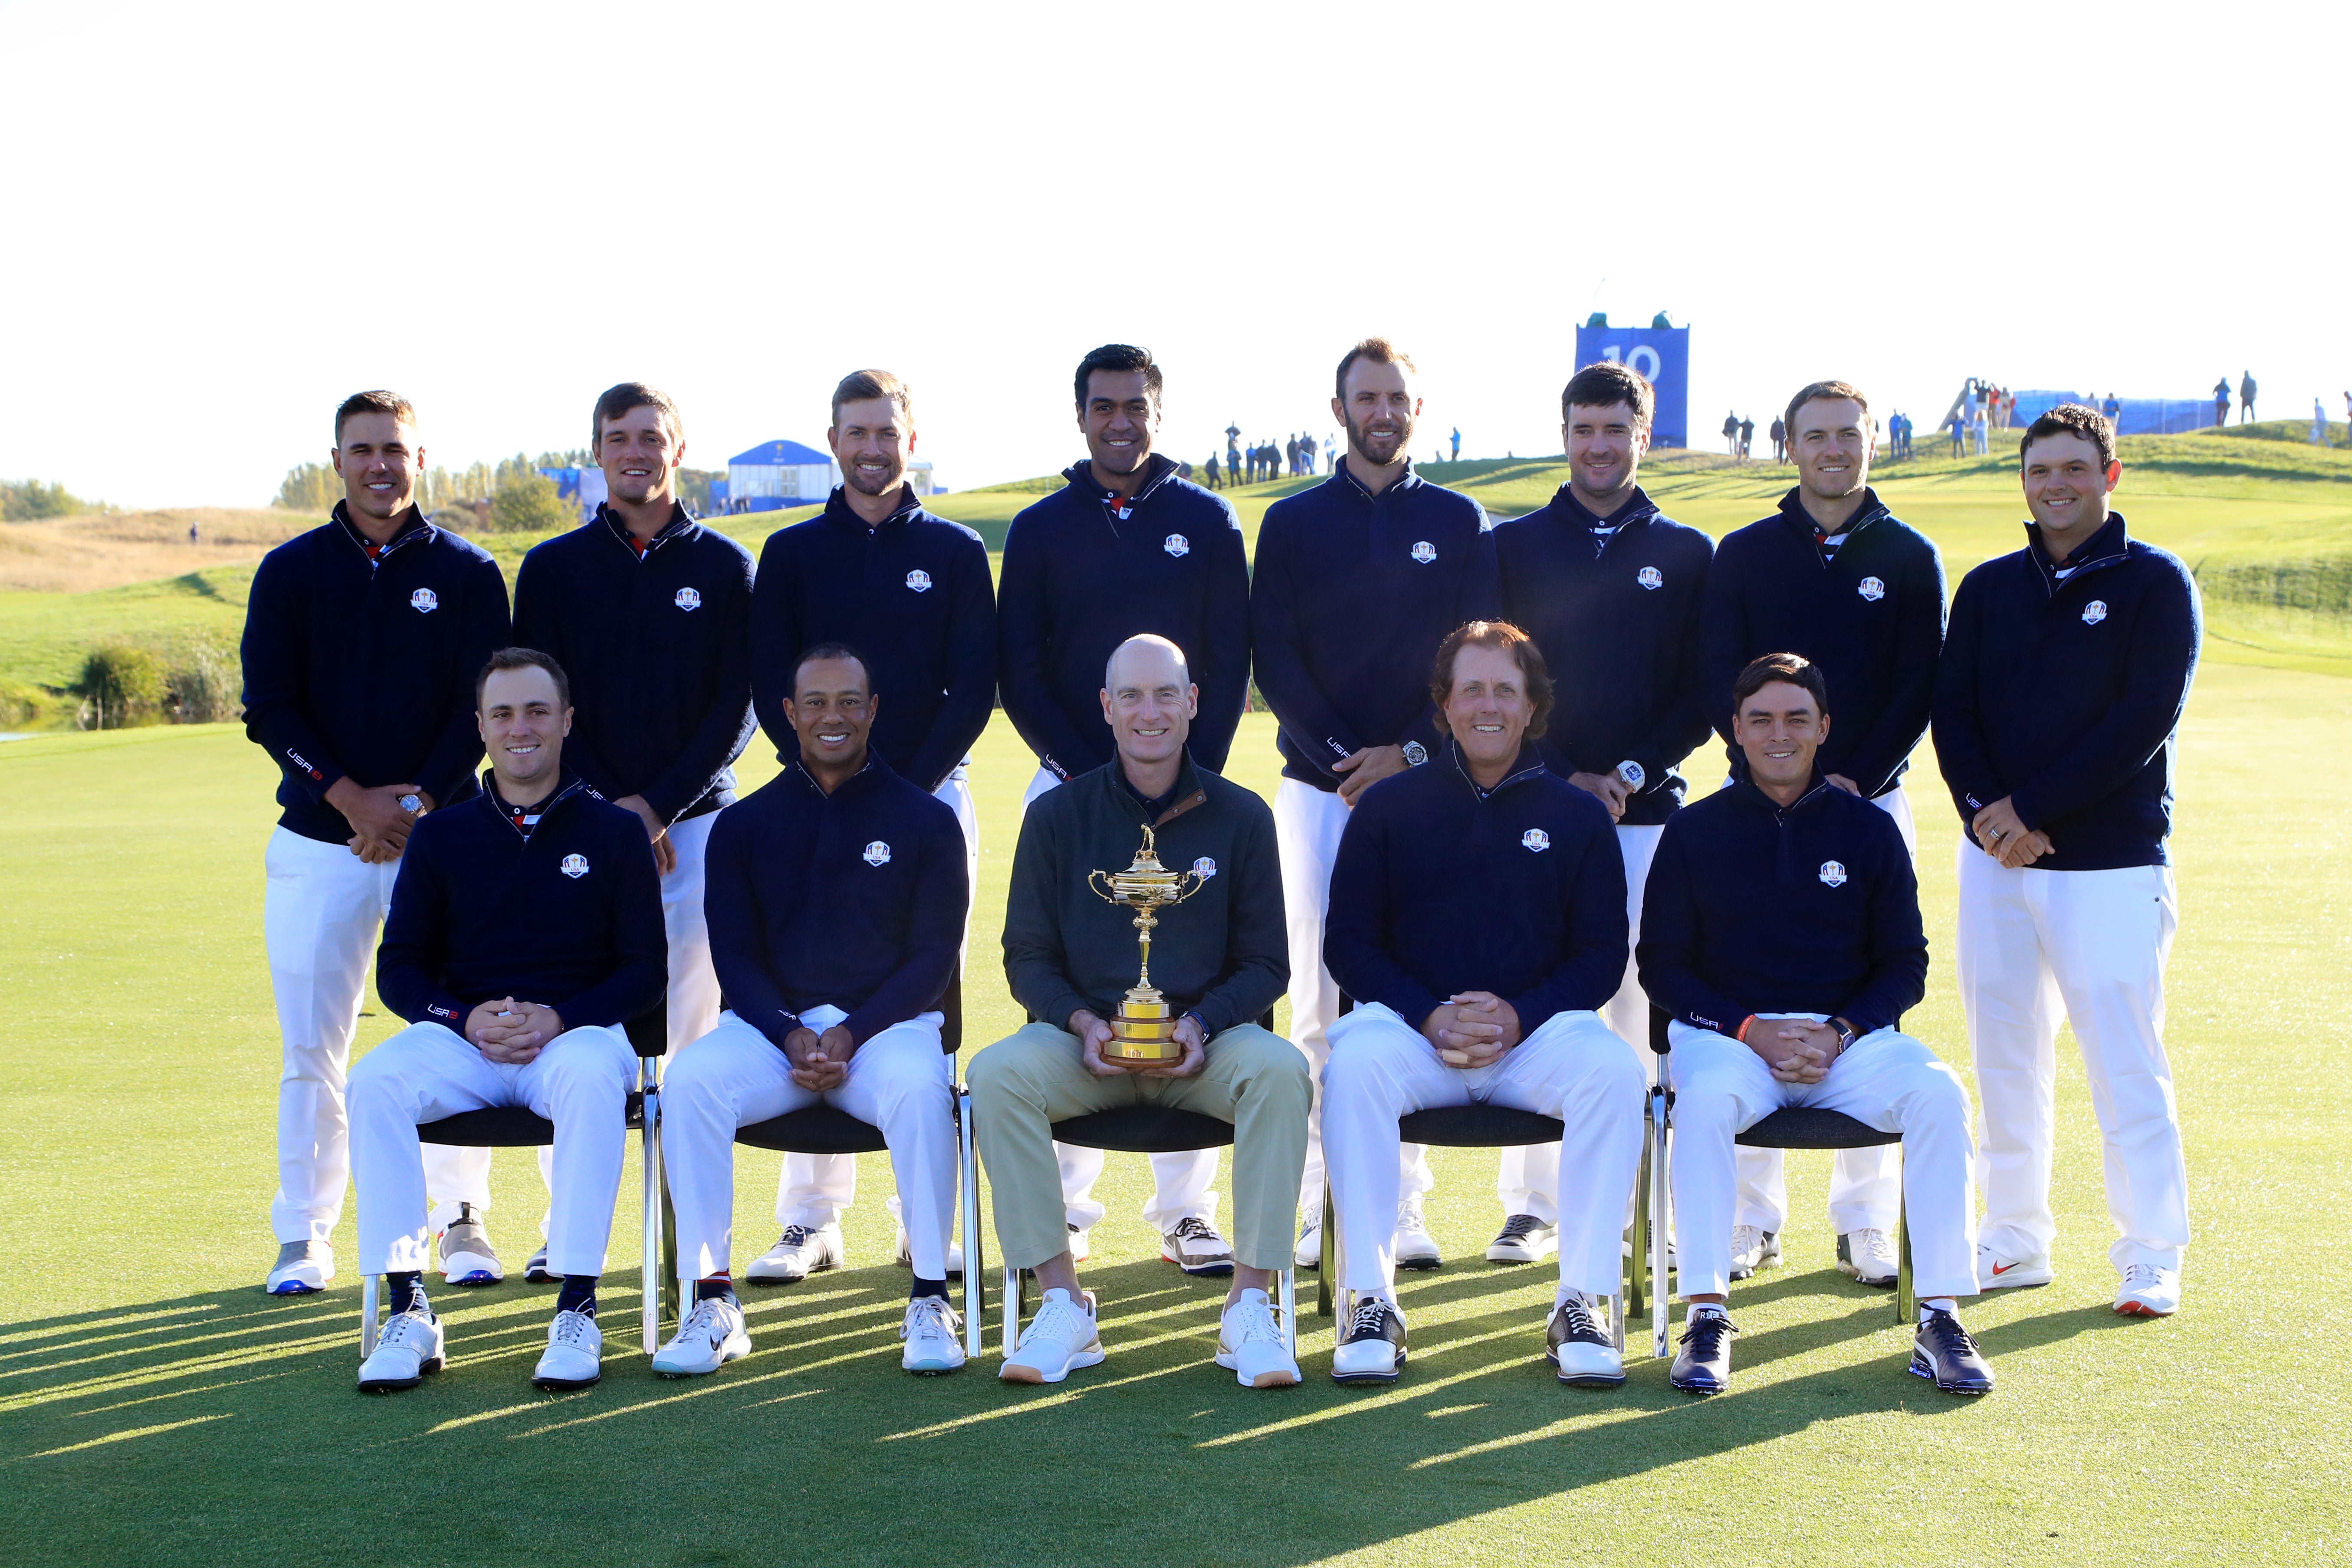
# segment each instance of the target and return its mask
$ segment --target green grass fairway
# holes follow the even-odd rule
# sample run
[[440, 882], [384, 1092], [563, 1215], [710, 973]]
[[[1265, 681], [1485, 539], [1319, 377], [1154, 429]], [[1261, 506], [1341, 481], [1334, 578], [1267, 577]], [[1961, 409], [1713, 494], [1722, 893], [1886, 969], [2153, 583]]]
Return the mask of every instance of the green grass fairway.
[[[557, 1398], [529, 1387], [552, 1288], [440, 1290], [453, 1363], [412, 1394], [371, 1399], [354, 1393], [356, 1293], [349, 1219], [337, 1237], [347, 1273], [321, 1298], [264, 1299], [278, 1047], [258, 917], [272, 770], [233, 727], [41, 737], [0, 747], [0, 1017], [6, 1019], [0, 1172], [18, 1219], [0, 1285], [0, 1558], [9, 1564], [133, 1563], [2337, 1563], [2347, 1557], [2348, 1385], [2333, 1344], [2347, 1205], [2352, 825], [2352, 683], [2221, 662], [2204, 671], [2186, 728], [2170, 1029], [2200, 1230], [2180, 1317], [2141, 1323], [2114, 1317], [2095, 1138], [2079, 1065], [2061, 1042], [2058, 1283], [1969, 1309], [2002, 1382], [1992, 1397], [1963, 1404], [1910, 1377], [1887, 1300], [1835, 1274], [1822, 1210], [1826, 1156], [1793, 1156], [1788, 1263], [1735, 1289], [1737, 1391], [1706, 1404], [1674, 1394], [1646, 1358], [1620, 1393], [1563, 1391], [1539, 1361], [1550, 1270], [1490, 1268], [1479, 1256], [1497, 1220], [1490, 1152], [1440, 1152], [1431, 1217], [1449, 1262], [1403, 1285], [1415, 1352], [1405, 1380], [1377, 1393], [1331, 1385], [1328, 1322], [1306, 1318], [1304, 1388], [1245, 1392], [1211, 1365], [1219, 1286], [1178, 1276], [1136, 1216], [1148, 1176], [1139, 1157], [1112, 1161], [1088, 1282], [1102, 1294], [1109, 1362], [1053, 1391], [997, 1384], [995, 1352], [954, 1379], [914, 1381], [896, 1370], [902, 1273], [888, 1261], [887, 1162], [867, 1158], [845, 1272], [748, 1297], [755, 1353], [708, 1381], [656, 1382], [635, 1345], [635, 1162], [624, 1180], [604, 1304], [612, 1338], [602, 1387]], [[972, 1043], [1013, 1023], [993, 961], [1024, 755], [1001, 721], [982, 742], [976, 783], [988, 851], [972, 936]], [[1911, 1028], [1966, 1066], [1950, 956], [1953, 823], [1927, 765], [1914, 790], [1936, 971]], [[531, 1160], [499, 1155], [493, 1233], [519, 1268], [541, 1203]], [[775, 1155], [739, 1159], [738, 1262], [769, 1243]], [[1271, 788], [1272, 726], [1248, 719], [1234, 774]], [[363, 1044], [392, 1030], [371, 997]]]

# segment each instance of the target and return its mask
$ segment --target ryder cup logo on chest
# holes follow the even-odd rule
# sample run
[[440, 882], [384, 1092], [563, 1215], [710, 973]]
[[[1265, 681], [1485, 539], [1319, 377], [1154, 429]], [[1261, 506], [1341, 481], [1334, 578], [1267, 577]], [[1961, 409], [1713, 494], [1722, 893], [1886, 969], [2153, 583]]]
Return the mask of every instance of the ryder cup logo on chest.
[[1858, 584], [1857, 593], [1867, 601], [1877, 602], [1885, 596], [1885, 589], [1883, 580], [1876, 576], [1866, 576]]
[[1181, 558], [1188, 554], [1190, 550], [1189, 541], [1184, 535], [1171, 533], [1163, 542], [1163, 549], [1171, 557]]
[[1662, 587], [1664, 579], [1661, 572], [1654, 566], [1643, 566], [1638, 571], [1636, 580], [1639, 585], [1646, 590], [1656, 590]]
[[892, 856], [891, 847], [885, 842], [877, 840], [866, 845], [863, 851], [863, 858], [870, 865], [877, 868], [890, 862]]
[[1425, 540], [1415, 543], [1410, 552], [1412, 559], [1420, 563], [1426, 564], [1434, 562], [1437, 553], [1433, 545]]
[[1196, 859], [1190, 869], [1203, 881], [1213, 878], [1217, 873], [1218, 868], [1213, 858], [1202, 857]]
[[2108, 608], [2103, 600], [2092, 600], [2084, 607], [2080, 616], [2084, 625], [2095, 625], [2106, 618]]
[[436, 594], [429, 587], [419, 587], [411, 594], [409, 601], [412, 607], [420, 614], [429, 614], [437, 608], [438, 602]]
[[697, 589], [688, 586], [679, 588], [674, 597], [675, 605], [683, 612], [691, 612], [698, 608], [703, 601]]
[[567, 879], [576, 879], [587, 874], [590, 869], [589, 863], [583, 856], [574, 853], [564, 856], [558, 868]]
[[919, 568], [909, 572], [906, 578], [906, 586], [910, 590], [919, 594], [926, 592], [932, 586], [932, 580], [929, 574], [924, 570]]
[[1830, 888], [1841, 887], [1848, 879], [1847, 871], [1841, 862], [1832, 859], [1822, 863], [1818, 873], [1820, 881]]
[[1550, 840], [1547, 832], [1539, 828], [1530, 828], [1523, 834], [1520, 842], [1529, 852], [1542, 852], [1549, 847]]

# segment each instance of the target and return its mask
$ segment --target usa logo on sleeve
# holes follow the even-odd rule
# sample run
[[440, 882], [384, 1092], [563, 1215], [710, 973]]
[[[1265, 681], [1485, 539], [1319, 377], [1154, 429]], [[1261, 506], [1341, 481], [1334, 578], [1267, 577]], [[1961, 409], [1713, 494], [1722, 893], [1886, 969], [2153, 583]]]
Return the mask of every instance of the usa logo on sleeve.
[[1818, 873], [1819, 879], [1823, 884], [1832, 888], [1842, 886], [1848, 879], [1847, 871], [1841, 862], [1832, 859], [1822, 863]]
[[891, 848], [886, 842], [876, 840], [866, 846], [863, 852], [863, 858], [870, 865], [877, 868], [889, 862], [892, 858]]
[[2082, 611], [2081, 618], [2084, 625], [2096, 625], [2105, 619], [2109, 611], [2104, 601], [2095, 599], [2089, 602]]
[[1410, 552], [1412, 559], [1420, 563], [1427, 564], [1433, 562], [1436, 558], [1437, 552], [1433, 544], [1425, 540], [1415, 543]]
[[1192, 864], [1192, 870], [1204, 881], [1214, 877], [1217, 873], [1218, 868], [1213, 858], [1201, 857]]
[[1164, 540], [1163, 548], [1171, 557], [1181, 558], [1189, 553], [1190, 547], [1188, 539], [1184, 535], [1172, 533]]
[[1876, 602], [1885, 596], [1885, 589], [1883, 580], [1875, 576], [1866, 576], [1858, 584], [1857, 593], [1867, 601]]
[[929, 574], [924, 570], [919, 568], [909, 572], [906, 578], [906, 586], [918, 594], [927, 592], [932, 585], [932, 580]]
[[1550, 840], [1547, 832], [1539, 828], [1530, 828], [1524, 833], [1521, 839], [1522, 846], [1532, 852], [1542, 852], [1549, 847]]
[[419, 587], [411, 594], [409, 601], [413, 608], [421, 614], [429, 614], [437, 608], [438, 602], [436, 594], [429, 587]]
[[700, 606], [702, 600], [698, 591], [690, 586], [678, 588], [673, 601], [678, 609], [685, 612], [692, 612]]
[[559, 866], [560, 872], [570, 879], [576, 879], [587, 874], [591, 868], [584, 856], [574, 853], [564, 857]]
[[1645, 590], [1656, 590], [1663, 586], [1663, 574], [1655, 566], [1643, 566], [1637, 574], [1637, 584]]

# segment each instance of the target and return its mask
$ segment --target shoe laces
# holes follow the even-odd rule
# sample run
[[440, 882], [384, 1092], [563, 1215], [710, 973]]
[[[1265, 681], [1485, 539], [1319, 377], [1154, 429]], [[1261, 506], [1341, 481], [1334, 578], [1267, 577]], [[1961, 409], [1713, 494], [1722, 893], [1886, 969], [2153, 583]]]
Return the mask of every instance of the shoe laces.
[[593, 1321], [583, 1312], [568, 1310], [556, 1314], [551, 1329], [550, 1345], [584, 1348], [593, 1328]]
[[1235, 1349], [1255, 1342], [1279, 1342], [1282, 1337], [1275, 1321], [1269, 1301], [1244, 1299], [1226, 1308], [1223, 1318], [1227, 1336]]
[[705, 1298], [695, 1301], [677, 1330], [678, 1337], [710, 1334], [718, 1327], [719, 1298]]
[[785, 1226], [778, 1244], [779, 1248], [798, 1248], [806, 1245], [816, 1234], [816, 1229], [793, 1223]]
[[1349, 1327], [1349, 1338], [1381, 1337], [1388, 1319], [1394, 1310], [1383, 1297], [1369, 1296], [1357, 1302]]
[[901, 1328], [901, 1340], [907, 1340], [919, 1335], [954, 1338], [956, 1326], [954, 1312], [949, 1301], [940, 1297], [924, 1296], [910, 1300]]
[[1531, 1214], [1516, 1214], [1508, 1216], [1497, 1240], [1525, 1240], [1537, 1231], [1544, 1227], [1544, 1222]]
[[1702, 1339], [1703, 1348], [1711, 1350], [1715, 1340], [1720, 1337], [1737, 1336], [1738, 1331], [1727, 1313], [1718, 1311], [1700, 1314], [1686, 1320], [1685, 1330], [1677, 1342], [1686, 1344]]
[[2123, 1279], [2124, 1289], [2127, 1290], [2157, 1288], [2162, 1284], [2162, 1272], [2157, 1267], [2141, 1262], [2135, 1262], [2126, 1266]]
[[1954, 1353], [1966, 1354], [1979, 1354], [1976, 1342], [1953, 1313], [1929, 1308], [1928, 1316], [1918, 1325], [1922, 1335], [1930, 1335], [1943, 1342], [1944, 1347]]
[[412, 1337], [422, 1337], [428, 1341], [432, 1319], [427, 1315], [411, 1310], [391, 1314], [384, 1325], [378, 1340], [379, 1348], [403, 1344]]
[[1048, 1336], [1068, 1343], [1076, 1343], [1087, 1331], [1086, 1315], [1078, 1305], [1067, 1300], [1057, 1300], [1048, 1295], [1028, 1331], [1022, 1335], [1021, 1343], [1024, 1346], [1035, 1336]]
[[1187, 1216], [1180, 1221], [1171, 1235], [1177, 1241], [1198, 1240], [1222, 1242], [1223, 1238], [1213, 1226], [1196, 1216]]
[[1893, 1253], [1891, 1242], [1885, 1232], [1880, 1229], [1865, 1227], [1852, 1233], [1852, 1250], [1855, 1252], [1866, 1252], [1874, 1258], [1891, 1257]]
[[1422, 1208], [1417, 1203], [1408, 1200], [1400, 1205], [1395, 1228], [1399, 1230], [1422, 1231], [1426, 1229], [1425, 1216]]
[[1761, 1249], [1763, 1234], [1761, 1227], [1747, 1225], [1736, 1225], [1732, 1233], [1732, 1251], [1737, 1255]]
[[1585, 1299], [1580, 1292], [1571, 1291], [1556, 1309], [1556, 1315], [1564, 1316], [1567, 1332], [1570, 1338], [1596, 1335], [1601, 1331]]

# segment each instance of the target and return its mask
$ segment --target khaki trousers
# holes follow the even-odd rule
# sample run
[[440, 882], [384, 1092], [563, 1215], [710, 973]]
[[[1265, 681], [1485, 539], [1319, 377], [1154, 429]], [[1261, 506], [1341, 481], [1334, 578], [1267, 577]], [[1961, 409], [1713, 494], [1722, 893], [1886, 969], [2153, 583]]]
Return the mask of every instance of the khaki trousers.
[[1188, 1079], [1096, 1076], [1083, 1065], [1077, 1037], [1049, 1023], [1033, 1023], [974, 1055], [967, 1070], [981, 1155], [989, 1170], [999, 1243], [1007, 1267], [1033, 1268], [1065, 1253], [1069, 1244], [1051, 1123], [1099, 1110], [1142, 1103], [1188, 1110], [1233, 1123], [1235, 1134], [1234, 1169], [1234, 1257], [1244, 1267], [1277, 1270], [1288, 1263], [1312, 1088], [1305, 1058], [1289, 1042], [1255, 1025], [1235, 1026], [1209, 1040], [1202, 1071]]

